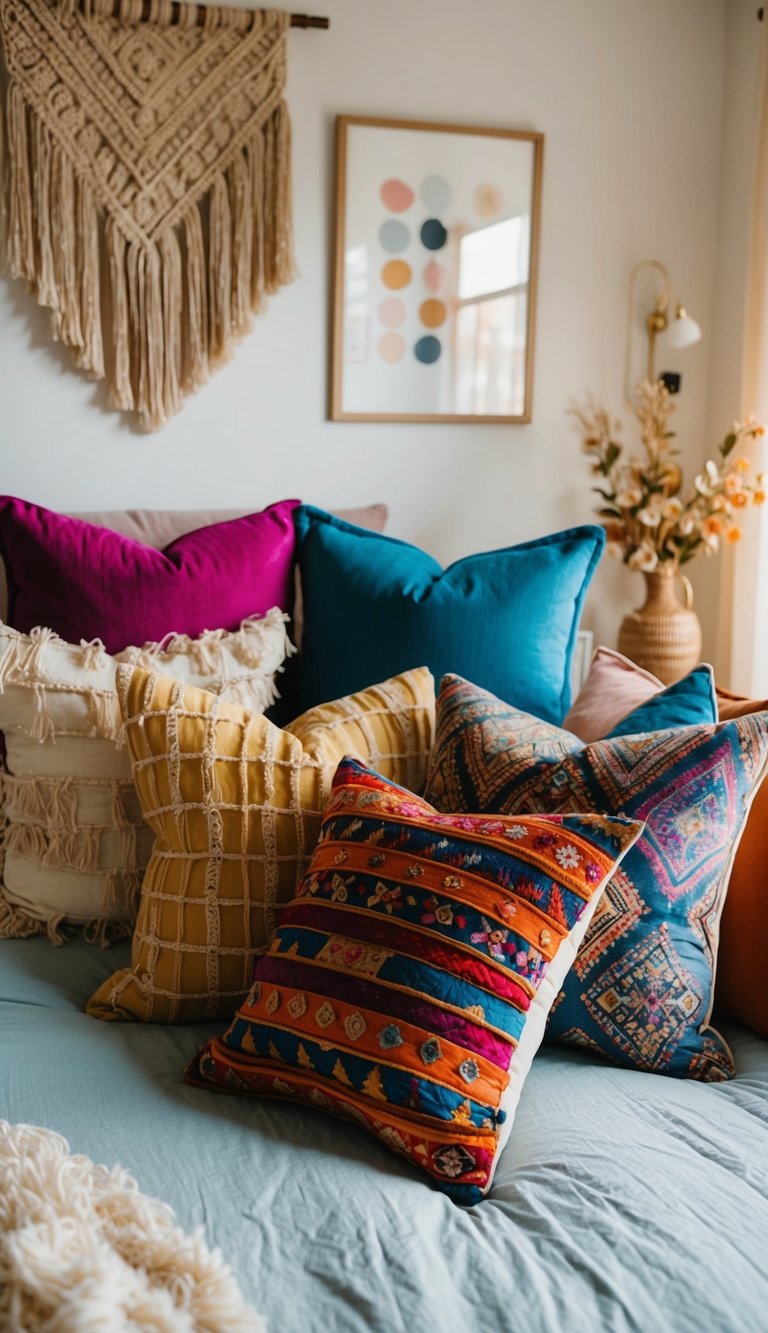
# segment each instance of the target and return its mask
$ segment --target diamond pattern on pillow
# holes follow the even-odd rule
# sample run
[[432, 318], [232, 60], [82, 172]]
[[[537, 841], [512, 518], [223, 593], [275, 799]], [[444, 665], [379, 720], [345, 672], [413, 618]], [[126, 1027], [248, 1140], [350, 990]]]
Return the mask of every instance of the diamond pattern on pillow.
[[601, 901], [579, 955], [549, 1020], [549, 1037], [585, 1045], [628, 1067], [713, 1081], [734, 1076], [731, 1049], [710, 1022], [719, 925], [735, 851], [755, 793], [768, 767], [768, 713], [720, 724], [686, 727], [583, 744], [569, 733], [513, 708], [455, 675], [443, 679], [437, 707], [436, 738], [425, 795], [438, 808], [504, 813], [602, 811], [646, 820], [644, 833], [628, 854]]

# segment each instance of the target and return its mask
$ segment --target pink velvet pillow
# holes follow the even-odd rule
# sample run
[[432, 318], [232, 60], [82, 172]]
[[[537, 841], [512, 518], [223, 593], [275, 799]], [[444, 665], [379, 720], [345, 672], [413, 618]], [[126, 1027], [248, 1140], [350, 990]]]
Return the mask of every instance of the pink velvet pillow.
[[618, 652], [602, 646], [596, 649], [584, 685], [562, 723], [563, 728], [573, 733], [586, 743], [591, 743], [607, 736], [622, 719], [665, 687], [657, 678]]
[[110, 653], [149, 640], [158, 641], [171, 631], [196, 637], [207, 629], [235, 629], [247, 616], [260, 615], [275, 605], [289, 611], [293, 601], [294, 510], [298, 500], [284, 500], [256, 513], [189, 532], [159, 551], [108, 529], [8, 496], [0, 498], [0, 552], [5, 562], [8, 585], [8, 623], [24, 633], [41, 624], [53, 629], [68, 642], [101, 638]]

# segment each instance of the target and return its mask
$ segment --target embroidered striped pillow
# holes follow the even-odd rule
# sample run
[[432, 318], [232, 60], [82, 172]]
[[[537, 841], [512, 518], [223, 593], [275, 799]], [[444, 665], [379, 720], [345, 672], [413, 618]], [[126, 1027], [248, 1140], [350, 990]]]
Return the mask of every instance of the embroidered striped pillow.
[[508, 817], [443, 814], [348, 756], [337, 769], [320, 841], [295, 899], [285, 908], [271, 950], [256, 963], [253, 988], [224, 1035], [207, 1043], [187, 1069], [187, 1081], [228, 1091], [303, 1101], [362, 1123], [392, 1149], [411, 1159], [460, 1204], [474, 1204], [489, 1190], [498, 1156], [509, 1134], [523, 1081], [542, 1036], [546, 1017], [587, 928], [604, 884], [644, 826], [618, 816], [581, 815]]

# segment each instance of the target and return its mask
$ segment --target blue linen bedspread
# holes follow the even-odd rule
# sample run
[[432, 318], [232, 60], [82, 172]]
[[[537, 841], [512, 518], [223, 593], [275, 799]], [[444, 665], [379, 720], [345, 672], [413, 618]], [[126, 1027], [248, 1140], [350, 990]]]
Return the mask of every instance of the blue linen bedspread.
[[490, 1197], [474, 1209], [461, 1209], [359, 1129], [299, 1107], [195, 1090], [181, 1081], [185, 1062], [221, 1024], [177, 1027], [101, 1023], [83, 1014], [83, 1003], [106, 976], [129, 961], [127, 946], [102, 952], [77, 940], [58, 950], [36, 939], [0, 943], [0, 1117], [53, 1128], [97, 1162], [126, 1166], [146, 1192], [168, 1201], [185, 1229], [201, 1224], [232, 1265], [247, 1299], [266, 1316], [271, 1333], [562, 1333], [713, 1333], [768, 1329], [768, 1044], [740, 1029], [729, 1029], [739, 1074], [732, 1083], [705, 1085], [614, 1068], [585, 1053], [546, 1048], [535, 1059]]

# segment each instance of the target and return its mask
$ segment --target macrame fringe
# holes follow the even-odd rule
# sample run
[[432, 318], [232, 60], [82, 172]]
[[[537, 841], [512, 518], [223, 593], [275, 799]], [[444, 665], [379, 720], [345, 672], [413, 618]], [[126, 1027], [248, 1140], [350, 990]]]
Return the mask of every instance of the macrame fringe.
[[[274, 630], [280, 626], [284, 627], [282, 641], [277, 651], [283, 662], [298, 651], [288, 636], [287, 627], [291, 617], [277, 608], [271, 608], [264, 617], [248, 617], [242, 620], [237, 634], [221, 629], [205, 632], [197, 638], [171, 632], [158, 642], [147, 642], [142, 647], [123, 650], [121, 660], [144, 669], [163, 672], [164, 666], [163, 657], [181, 654], [201, 676], [220, 671], [219, 645], [226, 639], [233, 659], [243, 667], [243, 676], [222, 677], [218, 687], [209, 682], [208, 689], [224, 695], [263, 664], [266, 649], [274, 650]], [[281, 698], [274, 679], [264, 682], [265, 696], [264, 708]], [[120, 718], [120, 737], [125, 744], [124, 729]], [[276, 671], [283, 671], [282, 664]]]
[[0, 939], [17, 939], [28, 938], [45, 934], [46, 930], [45, 923], [12, 906], [6, 898], [0, 886]]
[[244, 1299], [233, 1273], [218, 1250], [209, 1248], [202, 1228], [184, 1232], [169, 1206], [141, 1192], [137, 1181], [121, 1167], [99, 1165], [83, 1154], [70, 1153], [68, 1141], [46, 1128], [0, 1121], [0, 1328], [35, 1333], [82, 1333], [88, 1330], [151, 1330], [155, 1333], [267, 1333], [264, 1321]]
[[131, 938], [133, 933], [133, 926], [101, 918], [90, 920], [83, 928], [83, 937], [85, 942], [97, 946], [102, 949], [108, 948], [114, 943], [118, 941]]
[[[262, 309], [265, 297], [293, 279], [290, 173], [291, 132], [287, 107], [282, 101], [214, 180], [206, 197], [188, 211], [178, 228], [145, 245], [125, 236], [114, 217], [103, 220], [105, 260], [100, 259], [102, 220], [92, 188], [85, 178], [76, 175], [72, 162], [12, 80], [8, 89], [5, 136], [0, 126], [0, 167], [3, 171], [3, 141], [7, 139], [2, 209], [7, 213], [4, 246], [10, 273], [27, 281], [39, 303], [50, 310], [52, 336], [71, 348], [77, 365], [94, 379], [108, 378], [110, 405], [124, 411], [136, 410], [143, 429], [157, 430], [179, 411], [184, 395], [197, 389], [217, 366], [228, 360], [237, 341], [250, 330], [252, 315]], [[101, 318], [106, 286], [111, 307], [112, 354], [106, 359]], [[59, 10], [62, 21], [70, 21], [75, 12], [74, 0], [62, 0]]]

